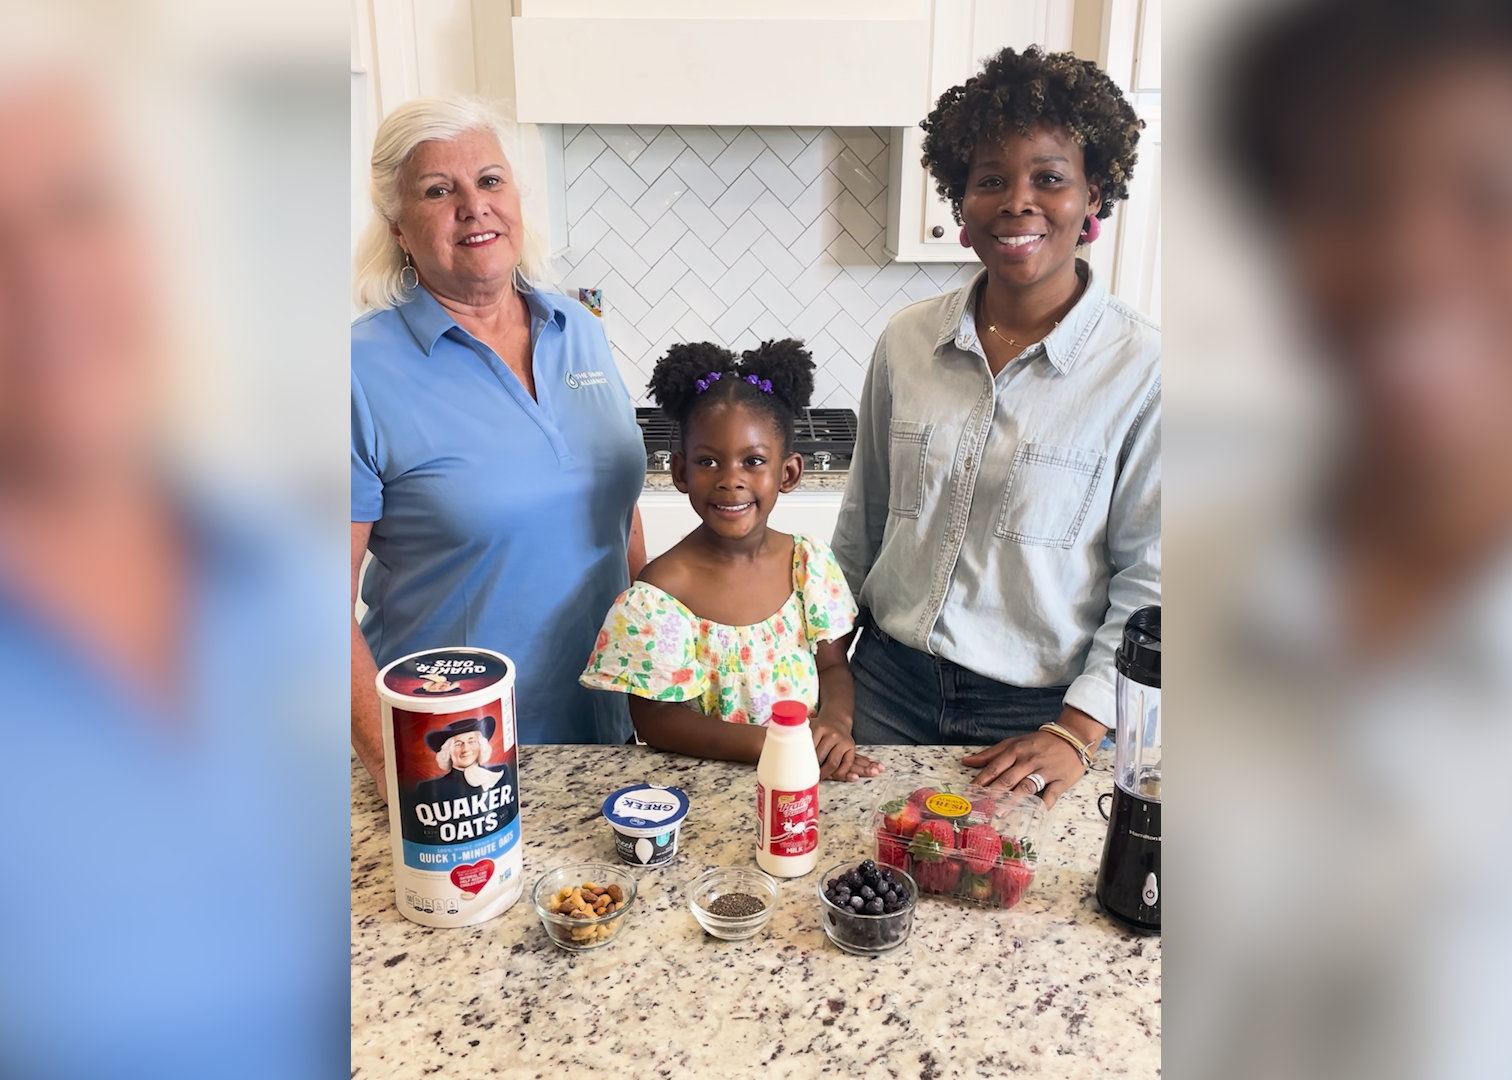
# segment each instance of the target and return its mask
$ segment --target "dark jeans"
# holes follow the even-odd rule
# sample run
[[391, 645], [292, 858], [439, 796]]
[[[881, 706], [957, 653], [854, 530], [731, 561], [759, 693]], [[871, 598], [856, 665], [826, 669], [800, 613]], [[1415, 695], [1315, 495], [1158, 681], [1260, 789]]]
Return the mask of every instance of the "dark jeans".
[[861, 634], [850, 662], [856, 690], [853, 738], [858, 745], [989, 745], [1007, 737], [1032, 731], [1059, 718], [1067, 687], [1022, 688], [992, 680], [948, 661], [904, 646], [869, 625]]

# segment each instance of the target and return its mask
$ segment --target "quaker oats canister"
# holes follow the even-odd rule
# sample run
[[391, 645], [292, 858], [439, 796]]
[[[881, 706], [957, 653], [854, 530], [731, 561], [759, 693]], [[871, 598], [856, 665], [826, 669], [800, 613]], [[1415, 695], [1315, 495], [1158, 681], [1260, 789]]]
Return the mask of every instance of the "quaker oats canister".
[[483, 649], [449, 648], [413, 654], [388, 664], [378, 675], [397, 906], [412, 921], [434, 928], [474, 925], [500, 915], [518, 899], [523, 889], [514, 695], [515, 667], [506, 656]]

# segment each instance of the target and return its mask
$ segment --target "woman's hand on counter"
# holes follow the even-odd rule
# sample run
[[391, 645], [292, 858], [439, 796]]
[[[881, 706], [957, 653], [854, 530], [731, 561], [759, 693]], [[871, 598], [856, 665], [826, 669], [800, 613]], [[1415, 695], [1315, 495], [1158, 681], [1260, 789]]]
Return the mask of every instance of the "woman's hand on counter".
[[851, 718], [826, 717], [823, 707], [811, 725], [816, 753], [819, 762], [821, 780], [840, 780], [850, 782], [879, 775], [883, 770], [882, 764], [859, 753], [851, 736]]
[[[1035, 794], [1035, 784], [1029, 777], [1036, 773], [1046, 784], [1039, 793], [1047, 809], [1086, 772], [1079, 755], [1067, 741], [1047, 731], [1040, 730], [1006, 739], [982, 751], [964, 756], [961, 761], [965, 766], [981, 768], [973, 782], [981, 786], [1015, 790], [1028, 794]], [[1056, 722], [1086, 742], [1091, 751], [1101, 740], [1107, 730], [1087, 714], [1067, 705]]]

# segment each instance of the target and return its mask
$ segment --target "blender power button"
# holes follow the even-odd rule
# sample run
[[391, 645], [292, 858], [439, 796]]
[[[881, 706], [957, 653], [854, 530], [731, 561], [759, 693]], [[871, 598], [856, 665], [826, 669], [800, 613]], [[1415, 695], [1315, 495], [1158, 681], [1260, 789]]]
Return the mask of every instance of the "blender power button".
[[1143, 904], [1153, 907], [1159, 899], [1159, 892], [1155, 873], [1149, 873], [1146, 877], [1142, 894]]

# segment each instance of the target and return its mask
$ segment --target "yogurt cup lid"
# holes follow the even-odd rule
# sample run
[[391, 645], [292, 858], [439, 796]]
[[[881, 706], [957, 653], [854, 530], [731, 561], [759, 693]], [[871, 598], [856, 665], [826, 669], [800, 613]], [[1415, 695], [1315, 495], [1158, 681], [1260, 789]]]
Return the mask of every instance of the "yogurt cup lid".
[[606, 797], [602, 808], [603, 816], [617, 829], [623, 832], [637, 834], [644, 831], [648, 834], [664, 832], [681, 822], [689, 811], [690, 803], [685, 793], [677, 787], [662, 787], [640, 782], [617, 790]]

